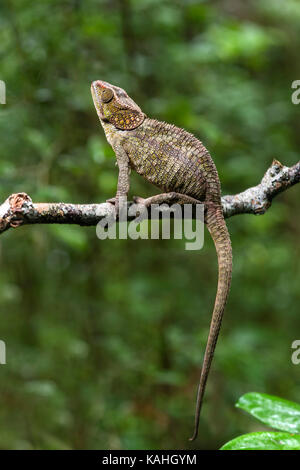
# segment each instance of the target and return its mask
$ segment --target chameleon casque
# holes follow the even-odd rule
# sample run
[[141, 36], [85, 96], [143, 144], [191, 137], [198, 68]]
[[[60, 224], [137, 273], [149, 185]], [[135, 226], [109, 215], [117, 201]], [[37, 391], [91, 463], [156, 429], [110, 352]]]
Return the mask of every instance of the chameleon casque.
[[196, 407], [194, 432], [190, 440], [194, 440], [198, 434], [200, 413], [207, 380], [216, 345], [225, 306], [231, 282], [232, 268], [232, 254], [230, 238], [224, 218], [221, 203], [221, 191], [219, 177], [214, 163], [208, 151], [196, 137], [182, 129], [167, 123], [148, 118], [124, 90], [103, 81], [97, 80], [92, 83], [91, 90], [95, 107], [108, 141], [115, 152], [119, 171], [117, 190], [114, 202], [118, 213], [120, 198], [127, 196], [130, 186], [130, 170], [133, 169], [147, 180], [162, 190], [162, 194], [147, 199], [148, 203], [152, 201], [157, 203], [166, 201], [170, 195], [177, 198], [177, 202], [185, 203], [198, 201], [205, 205], [205, 222], [214, 242], [218, 258], [218, 285], [214, 308], [198, 387]]

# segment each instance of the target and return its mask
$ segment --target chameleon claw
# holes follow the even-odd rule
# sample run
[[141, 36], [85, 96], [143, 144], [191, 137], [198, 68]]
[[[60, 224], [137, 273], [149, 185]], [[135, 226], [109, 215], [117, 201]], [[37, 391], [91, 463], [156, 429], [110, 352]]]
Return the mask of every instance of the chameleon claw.
[[114, 198], [106, 199], [106, 203], [109, 203], [115, 205], [116, 203], [116, 197], [112, 197]]
[[143, 204], [145, 201], [145, 199], [141, 197], [137, 196], [133, 196], [133, 202], [136, 204]]

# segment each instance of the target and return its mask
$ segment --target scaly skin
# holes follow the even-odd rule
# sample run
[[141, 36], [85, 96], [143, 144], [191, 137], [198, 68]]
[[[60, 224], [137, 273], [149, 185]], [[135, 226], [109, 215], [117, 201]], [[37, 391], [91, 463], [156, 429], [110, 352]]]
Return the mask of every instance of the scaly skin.
[[117, 211], [120, 197], [127, 196], [130, 187], [129, 176], [131, 168], [141, 175], [150, 182], [159, 187], [164, 193], [147, 199], [147, 203], [168, 201], [172, 197], [177, 197], [177, 201], [182, 203], [200, 201], [205, 204], [205, 220], [216, 247], [219, 268], [217, 293], [198, 387], [195, 420], [194, 434], [190, 440], [194, 440], [198, 435], [199, 419], [204, 393], [211, 364], [231, 283], [232, 263], [231, 243], [221, 207], [220, 182], [215, 165], [209, 153], [202, 143], [191, 134], [173, 125], [147, 118], [135, 102], [120, 88], [99, 80], [92, 83], [91, 89], [94, 102], [100, 121], [103, 127], [108, 141], [115, 151], [119, 170], [118, 186], [115, 201]]

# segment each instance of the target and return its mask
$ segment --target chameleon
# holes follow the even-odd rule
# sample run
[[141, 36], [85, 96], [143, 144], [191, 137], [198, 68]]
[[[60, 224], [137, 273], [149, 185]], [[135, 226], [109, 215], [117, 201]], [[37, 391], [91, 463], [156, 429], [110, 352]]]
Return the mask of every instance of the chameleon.
[[148, 206], [152, 203], [159, 203], [176, 199], [178, 203], [199, 203], [204, 204], [205, 222], [215, 245], [218, 261], [218, 281], [217, 290], [205, 352], [199, 380], [196, 402], [194, 430], [191, 441], [195, 440], [198, 434], [200, 415], [207, 381], [221, 325], [223, 315], [230, 287], [232, 274], [232, 251], [230, 237], [223, 214], [221, 203], [221, 188], [217, 169], [210, 154], [203, 144], [194, 135], [174, 125], [149, 118], [125, 91], [121, 88], [104, 81], [96, 80], [91, 83], [91, 91], [94, 105], [108, 141], [115, 153], [117, 165], [119, 169], [116, 196], [108, 201], [115, 204], [117, 215], [121, 198], [127, 197], [130, 187], [130, 174], [131, 168], [163, 192], [146, 199]]

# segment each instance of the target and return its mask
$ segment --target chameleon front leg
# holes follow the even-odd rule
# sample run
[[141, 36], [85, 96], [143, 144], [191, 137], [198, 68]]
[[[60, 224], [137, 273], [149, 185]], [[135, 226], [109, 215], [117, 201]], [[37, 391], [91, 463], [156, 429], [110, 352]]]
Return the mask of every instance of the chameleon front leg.
[[130, 172], [129, 159], [125, 151], [120, 144], [113, 147], [115, 151], [117, 163], [119, 170], [118, 179], [117, 190], [115, 198], [109, 199], [107, 202], [115, 203], [115, 208], [117, 217], [118, 217], [120, 208], [120, 202], [121, 198], [127, 198], [128, 193], [130, 188]]
[[199, 204], [204, 204], [204, 217], [203, 219], [204, 223], [207, 223], [207, 205], [205, 201], [201, 201], [194, 198], [190, 196], [180, 193], [172, 192], [163, 193], [152, 196], [145, 199], [140, 197], [134, 196], [133, 199], [134, 203], [138, 204], [142, 204], [144, 206], [148, 209], [150, 208], [152, 204], [158, 205], [165, 204], [169, 205], [176, 204], [183, 205], [187, 204], [191, 205], [195, 207]]

